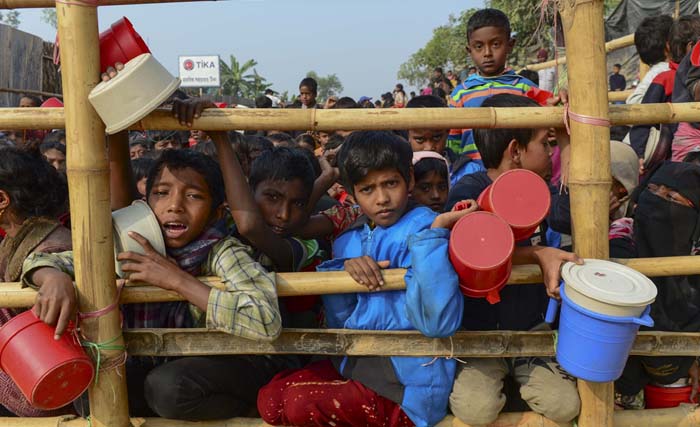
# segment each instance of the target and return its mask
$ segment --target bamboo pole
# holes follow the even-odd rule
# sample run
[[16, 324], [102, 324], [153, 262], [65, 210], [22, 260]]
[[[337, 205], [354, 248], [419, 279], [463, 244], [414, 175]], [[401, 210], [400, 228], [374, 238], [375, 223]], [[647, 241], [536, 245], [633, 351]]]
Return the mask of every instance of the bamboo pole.
[[[302, 273], [280, 273], [276, 275], [278, 295], [282, 297], [367, 292], [367, 288], [358, 284], [344, 272], [332, 272], [316, 273], [304, 272]], [[681, 257], [624, 259], [611, 259], [614, 261], [634, 269], [650, 277], [700, 274], [700, 257], [691, 256]], [[120, 302], [124, 304], [133, 303], [182, 301], [183, 297], [176, 293], [145, 284], [129, 283], [121, 293]], [[0, 299], [2, 307], [11, 308], [20, 308], [32, 306], [35, 298], [35, 290], [24, 287], [18, 282], [0, 283]], [[514, 266], [507, 284], [512, 285], [542, 283], [541, 269], [535, 265], [522, 265]], [[383, 270], [385, 282], [382, 291], [405, 290], [404, 275], [406, 270], [398, 269]], [[218, 277], [200, 277], [199, 280], [210, 286], [222, 289], [223, 285]]]
[[[82, 312], [92, 312], [110, 305], [116, 300], [116, 289], [112, 284], [115, 276], [109, 189], [109, 173], [103, 124], [88, 102], [88, 94], [99, 80], [99, 50], [97, 8], [59, 2], [56, 7], [61, 45], [62, 82], [65, 89], [65, 112], [67, 147], [67, 164], [73, 244], [75, 278], [79, 293], [79, 307]], [[129, 427], [128, 405], [124, 365], [100, 372], [99, 381], [90, 385], [89, 394], [92, 426]], [[95, 319], [87, 319], [81, 323], [81, 330], [86, 339], [95, 343], [109, 343], [116, 346], [123, 345], [119, 310], [115, 310]], [[99, 350], [103, 364], [124, 355], [123, 351]]]
[[[437, 339], [426, 337], [415, 331], [328, 330], [320, 329], [287, 329], [273, 342], [252, 341], [221, 332], [202, 329], [133, 329], [125, 332], [130, 355], [158, 357], [245, 354], [298, 354], [330, 356], [380, 356], [445, 357], [512, 357], [555, 356], [555, 333], [550, 331], [528, 332], [506, 331], [460, 331], [450, 338]], [[639, 333], [630, 354], [644, 356], [696, 356], [700, 348], [700, 333], [684, 333], [648, 331]]]
[[[630, 34], [610, 41], [605, 44], [605, 52], [608, 53], [623, 48], [634, 45], [634, 34]], [[530, 70], [537, 71], [548, 68], [567, 63], [567, 57], [559, 57], [558, 59], [547, 61], [545, 62], [527, 65], [525, 68]], [[567, 51], [571, 51], [569, 50], [567, 44]]]
[[58, 94], [54, 93], [35, 90], [25, 89], [16, 89], [0, 87], [0, 92], [12, 93], [25, 95], [29, 95], [44, 96], [62, 98], [63, 96], [62, 94]]
[[[563, 128], [564, 107], [537, 107], [503, 108], [482, 107], [461, 109], [448, 108], [414, 109], [359, 109], [337, 110], [267, 109], [206, 109], [194, 125], [201, 130], [306, 130], [327, 131], [351, 129], [356, 130], [382, 130], [428, 128], [533, 128], [554, 127]], [[610, 125], [626, 125], [689, 122], [700, 121], [700, 103], [610, 105]], [[0, 108], [0, 129], [47, 129], [64, 128], [64, 108]], [[168, 111], [158, 110], [132, 126], [132, 130], [152, 129], [163, 130], [189, 130], [177, 122]]]
[[[38, 8], [52, 8], [56, 6], [56, 2], [49, 0], [0, 0], [0, 10], [5, 9]], [[183, 2], [220, 1], [222, 0], [99, 0], [99, 6], [133, 5], [144, 4], [176, 3]]]
[[[569, 184], [571, 199], [572, 228], [576, 251], [581, 257], [607, 259], [609, 255], [608, 230], [609, 226], [608, 211], [611, 182], [610, 161], [610, 129], [606, 126], [596, 126], [571, 120], [571, 160], [569, 170]], [[608, 99], [606, 57], [603, 47], [604, 35], [604, 0], [571, 0], [559, 3], [569, 61], [568, 68], [570, 107], [573, 113], [604, 119], [608, 119]], [[578, 422], [580, 427], [611, 427], [613, 423], [614, 395], [613, 383], [596, 383], [579, 380], [578, 387], [581, 400], [581, 410]]]
[[[683, 404], [679, 407], [665, 409], [616, 411], [613, 416], [615, 427], [697, 427], [700, 423], [700, 410], [694, 405]], [[271, 427], [260, 419], [254, 418], [235, 418], [226, 420], [206, 421], [195, 422], [157, 418], [131, 418], [133, 427]], [[85, 427], [90, 425], [86, 419], [69, 416], [61, 416], [49, 418], [0, 418], [0, 427]], [[533, 412], [523, 412], [521, 413], [502, 413], [495, 422], [488, 427], [572, 427], [573, 423], [557, 423]], [[469, 427], [449, 414], [435, 427]]]
[[631, 90], [608, 92], [608, 100], [611, 102], [620, 101], [624, 101], [635, 91], [630, 89]]

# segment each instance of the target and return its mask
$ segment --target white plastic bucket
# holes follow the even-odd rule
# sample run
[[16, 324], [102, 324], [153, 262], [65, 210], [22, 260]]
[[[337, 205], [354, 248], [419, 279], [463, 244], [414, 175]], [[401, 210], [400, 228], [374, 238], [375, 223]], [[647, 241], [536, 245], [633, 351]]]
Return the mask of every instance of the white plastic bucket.
[[144, 254], [142, 246], [127, 234], [131, 231], [136, 232], [148, 240], [152, 247], [159, 253], [165, 256], [166, 252], [164, 240], [160, 226], [156, 217], [146, 202], [139, 200], [133, 202], [130, 206], [117, 210], [112, 213], [114, 235], [115, 263], [115, 269], [118, 276], [127, 279], [127, 275], [122, 271], [120, 263], [116, 260], [116, 256], [122, 252], [132, 252]]

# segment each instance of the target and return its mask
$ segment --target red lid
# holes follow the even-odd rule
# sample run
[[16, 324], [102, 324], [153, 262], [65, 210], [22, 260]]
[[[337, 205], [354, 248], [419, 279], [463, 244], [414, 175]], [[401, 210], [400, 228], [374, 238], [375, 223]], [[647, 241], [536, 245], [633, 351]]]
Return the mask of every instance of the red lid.
[[505, 221], [494, 214], [483, 211], [477, 211], [469, 214], [460, 219], [455, 225], [452, 231], [450, 241], [450, 251], [453, 258], [453, 263], [459, 263], [463, 266], [475, 270], [489, 270], [502, 268], [511, 258], [514, 247], [514, 237], [511, 229]]
[[493, 212], [497, 214], [514, 228], [526, 228], [535, 227], [544, 220], [549, 211], [551, 201], [549, 188], [543, 179], [533, 172], [523, 169], [515, 169], [504, 173], [495, 180], [490, 191], [490, 204]]

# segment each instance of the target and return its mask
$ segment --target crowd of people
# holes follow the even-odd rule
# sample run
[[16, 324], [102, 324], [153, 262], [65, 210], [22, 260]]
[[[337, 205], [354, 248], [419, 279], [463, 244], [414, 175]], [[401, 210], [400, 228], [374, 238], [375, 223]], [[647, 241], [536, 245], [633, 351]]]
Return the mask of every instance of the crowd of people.
[[[164, 233], [167, 255], [158, 254], [142, 236], [132, 234], [147, 254], [122, 253], [117, 256], [129, 278], [179, 293], [186, 301], [123, 305], [124, 328], [172, 328], [207, 327], [252, 340], [274, 341], [283, 327], [376, 330], [417, 330], [429, 337], [448, 337], [460, 330], [536, 330], [548, 327], [544, 320], [548, 297], [559, 297], [560, 267], [565, 262], [583, 263], [572, 251], [570, 203], [566, 185], [571, 151], [566, 131], [550, 129], [423, 129], [384, 131], [287, 132], [131, 131], [108, 137], [112, 209], [119, 209], [141, 198], [151, 207]], [[581, 408], [575, 380], [552, 357], [476, 358], [462, 364], [452, 358], [408, 357], [365, 357], [313, 358], [297, 355], [166, 357], [129, 357], [125, 365], [131, 415], [194, 420], [222, 419], [258, 413], [268, 424], [292, 426], [434, 426], [450, 412], [469, 425], [491, 424], [502, 410], [529, 408], [557, 422], [570, 422]], [[0, 226], [5, 234], [0, 247], [0, 269], [5, 281], [18, 281], [39, 290], [34, 311], [61, 336], [76, 309], [65, 170], [65, 132], [7, 132], [0, 152]], [[695, 255], [700, 234], [700, 136], [697, 122], [676, 125], [650, 125], [611, 129], [610, 255], [621, 258]], [[514, 169], [532, 170], [551, 186], [551, 211], [533, 236], [515, 247], [514, 264], [539, 264], [545, 283], [505, 287], [497, 304], [462, 295], [447, 252], [451, 228], [461, 217], [479, 208], [474, 200], [499, 176]], [[407, 95], [401, 85], [382, 97], [381, 106], [409, 108], [536, 107], [566, 101], [565, 90], [556, 95], [506, 66], [514, 43], [508, 18], [500, 10], [482, 9], [468, 19], [466, 44], [475, 67], [461, 76], [436, 68], [429, 89]], [[640, 58], [652, 67], [628, 102], [683, 102], [700, 100], [700, 18], [656, 16], [644, 20], [634, 36]], [[695, 357], [631, 357], [622, 376], [616, 383], [616, 404], [620, 409], [639, 408], [645, 383], [670, 384], [688, 377], [697, 384], [699, 363]], [[697, 275], [656, 278], [659, 294], [651, 309], [657, 331], [700, 332], [700, 281]], [[371, 292], [352, 294], [277, 298], [274, 272], [343, 271]], [[5, 373], [0, 372], [0, 411], [24, 417], [72, 413], [88, 416], [87, 395], [66, 407], [50, 412], [32, 407]], [[180, 123], [195, 130], [203, 109], [215, 107], [210, 101], [177, 95], [167, 103]], [[380, 292], [385, 268], [407, 268], [405, 291]], [[297, 108], [317, 108], [317, 82], [307, 77], [300, 82]], [[327, 99], [325, 108], [376, 108], [370, 97]], [[215, 290], [195, 278], [204, 275], [219, 277], [225, 287]], [[258, 108], [270, 108], [280, 101], [267, 92]], [[0, 309], [0, 326], [18, 312]], [[40, 100], [26, 96], [20, 106], [39, 106]], [[547, 51], [539, 51], [538, 60], [547, 60]], [[111, 68], [104, 79], [120, 71]]]

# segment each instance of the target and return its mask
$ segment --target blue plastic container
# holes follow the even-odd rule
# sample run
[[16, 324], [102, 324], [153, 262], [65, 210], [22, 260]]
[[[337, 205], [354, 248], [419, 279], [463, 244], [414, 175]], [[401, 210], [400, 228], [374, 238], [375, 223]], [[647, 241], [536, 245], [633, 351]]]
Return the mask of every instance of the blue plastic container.
[[[647, 307], [641, 317], [616, 317], [592, 312], [572, 302], [566, 295], [564, 284], [560, 289], [562, 304], [556, 353], [557, 360], [562, 367], [573, 376], [592, 382], [609, 382], [618, 379], [621, 375], [640, 326], [653, 326], [653, 320], [650, 316], [650, 306]], [[557, 306], [556, 300], [550, 300], [546, 320], [551, 323], [555, 319]]]

